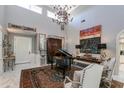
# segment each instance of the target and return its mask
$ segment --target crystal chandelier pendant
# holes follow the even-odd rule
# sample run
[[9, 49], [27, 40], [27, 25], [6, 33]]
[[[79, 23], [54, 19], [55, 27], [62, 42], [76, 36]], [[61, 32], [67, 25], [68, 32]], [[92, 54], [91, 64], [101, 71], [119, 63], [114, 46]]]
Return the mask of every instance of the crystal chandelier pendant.
[[[56, 5], [52, 8], [55, 10], [55, 19], [51, 19], [54, 21], [52, 22], [55, 22], [61, 26], [61, 30], [64, 30], [65, 24], [66, 26], [69, 22], [70, 13], [67, 12], [72, 8], [72, 6], [64, 5]], [[72, 20], [71, 19], [71, 21], [72, 21]]]

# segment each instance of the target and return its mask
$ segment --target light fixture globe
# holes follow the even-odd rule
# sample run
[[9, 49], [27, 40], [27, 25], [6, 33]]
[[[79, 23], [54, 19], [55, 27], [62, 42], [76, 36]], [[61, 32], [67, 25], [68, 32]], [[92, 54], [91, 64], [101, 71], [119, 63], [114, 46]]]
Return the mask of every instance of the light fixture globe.
[[64, 30], [65, 24], [66, 26], [69, 22], [70, 21], [72, 21], [73, 17], [71, 20], [69, 20], [70, 15], [69, 10], [72, 9], [72, 6], [64, 5], [55, 5], [53, 8], [55, 12], [55, 19], [52, 19], [53, 22], [55, 22], [61, 26], [61, 30]]

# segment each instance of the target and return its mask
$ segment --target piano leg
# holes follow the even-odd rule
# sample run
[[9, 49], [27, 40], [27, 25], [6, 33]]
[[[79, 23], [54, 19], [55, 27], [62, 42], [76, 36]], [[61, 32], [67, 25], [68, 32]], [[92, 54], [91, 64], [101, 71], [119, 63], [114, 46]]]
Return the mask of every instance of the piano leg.
[[65, 69], [63, 69], [63, 79], [65, 79]]
[[51, 62], [51, 69], [53, 69], [53, 62]]
[[70, 61], [69, 64], [69, 70], [71, 70], [72, 59], [68, 60]]

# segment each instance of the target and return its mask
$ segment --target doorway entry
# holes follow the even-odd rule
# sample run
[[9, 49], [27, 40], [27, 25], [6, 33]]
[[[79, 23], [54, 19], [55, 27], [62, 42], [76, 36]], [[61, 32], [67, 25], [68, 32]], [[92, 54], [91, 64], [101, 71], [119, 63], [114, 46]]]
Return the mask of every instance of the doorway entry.
[[124, 64], [124, 33], [120, 35], [120, 41], [119, 39], [120, 45], [120, 64]]
[[16, 58], [16, 64], [24, 63], [31, 62], [30, 54], [32, 53], [32, 38], [30, 37], [16, 36], [14, 36], [14, 51]]
[[120, 50], [119, 60], [120, 64], [119, 65], [119, 69], [120, 71], [124, 71], [124, 32], [120, 34], [122, 35], [119, 36], [119, 52]]
[[124, 72], [124, 29], [118, 33], [116, 40], [116, 63], [115, 74], [118, 75], [119, 75], [120, 72]]

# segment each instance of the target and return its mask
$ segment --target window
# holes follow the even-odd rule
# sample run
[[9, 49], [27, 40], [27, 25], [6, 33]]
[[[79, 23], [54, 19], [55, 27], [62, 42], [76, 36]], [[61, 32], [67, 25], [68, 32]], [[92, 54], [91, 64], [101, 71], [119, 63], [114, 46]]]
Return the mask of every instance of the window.
[[47, 10], [47, 16], [51, 18], [55, 19], [55, 14], [52, 12]]
[[39, 14], [42, 14], [42, 8], [34, 5], [17, 5], [17, 6], [30, 10]]
[[31, 6], [30, 9], [31, 10], [37, 13], [42, 14], [42, 8], [37, 6]]

